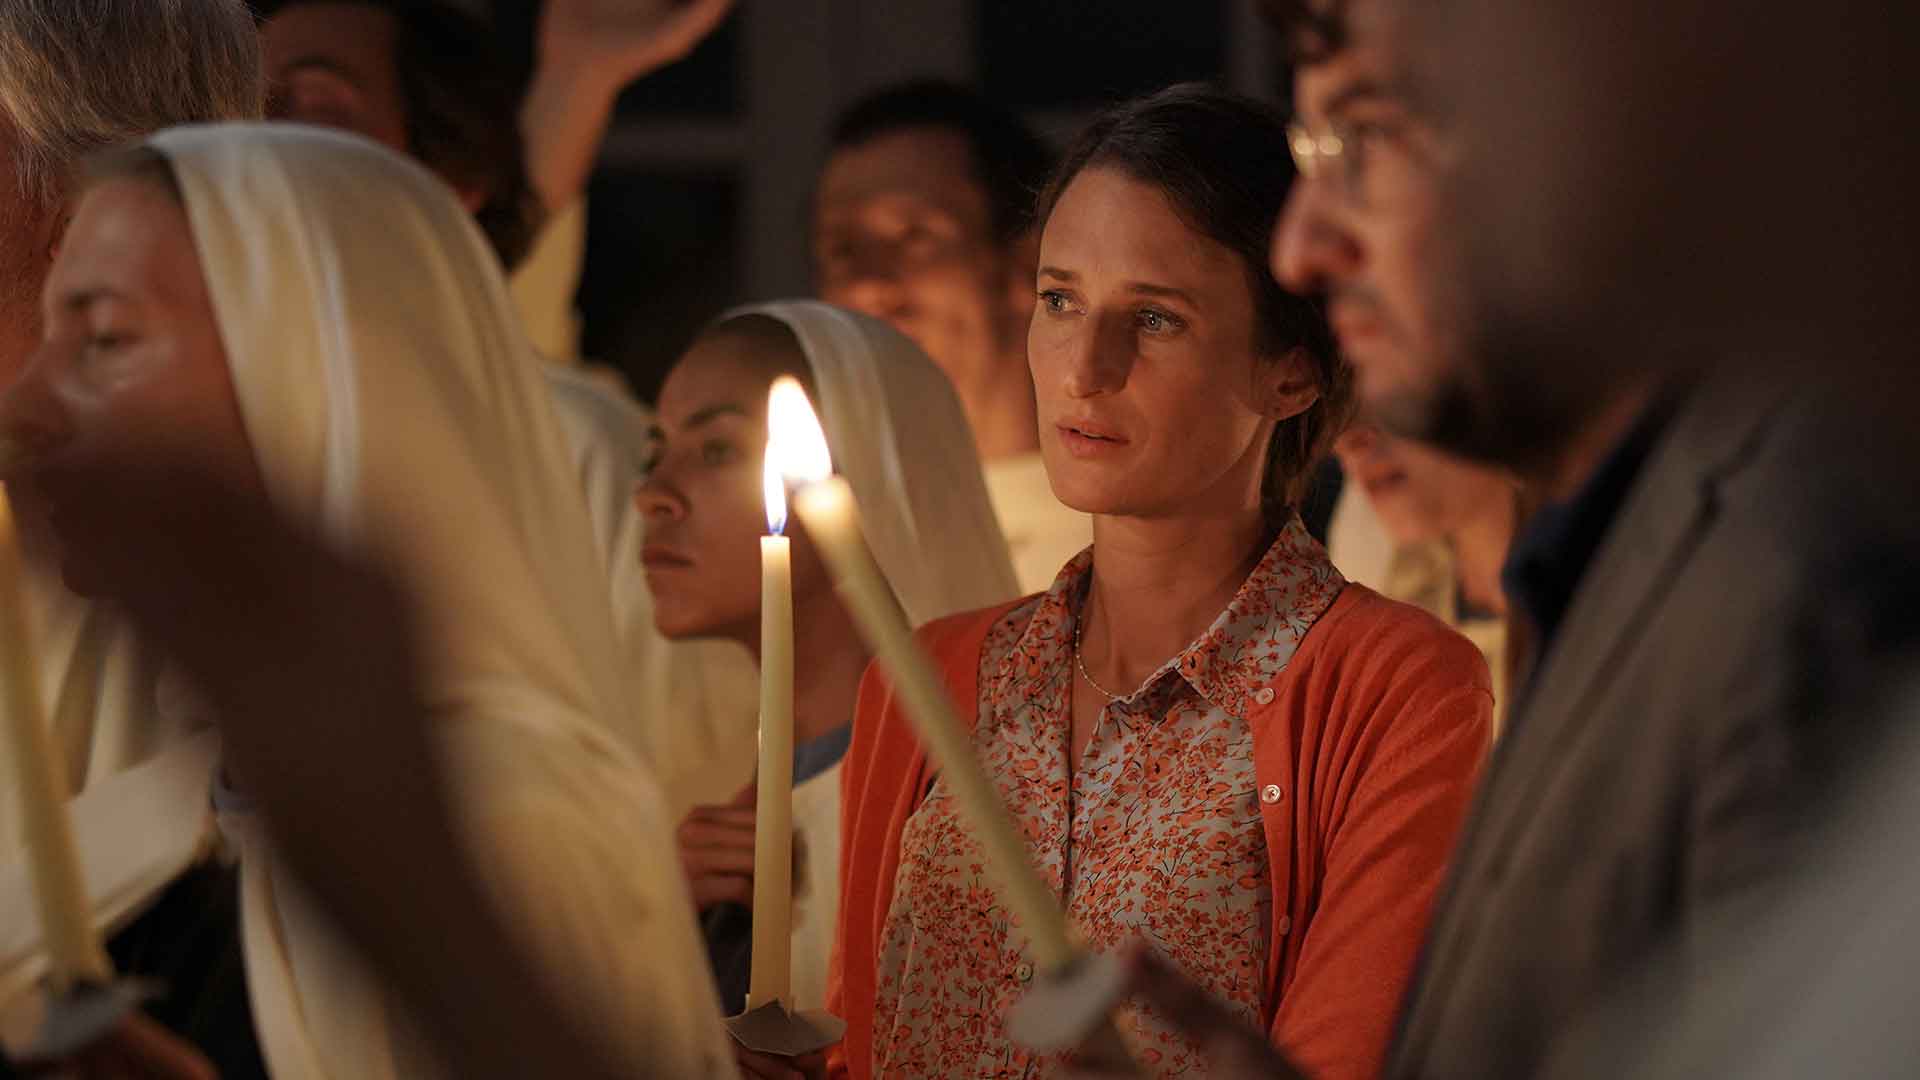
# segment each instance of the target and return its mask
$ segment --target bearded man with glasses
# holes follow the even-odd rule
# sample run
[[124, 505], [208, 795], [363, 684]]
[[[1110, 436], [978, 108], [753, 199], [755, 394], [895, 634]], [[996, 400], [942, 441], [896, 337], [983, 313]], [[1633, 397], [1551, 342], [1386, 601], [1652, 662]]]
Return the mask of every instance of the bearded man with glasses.
[[[1681, 956], [1676, 1008], [1706, 967], [1701, 927], [1794, 881], [1806, 821], [1880, 734], [1865, 705], [1920, 641], [1920, 508], [1902, 435], [1851, 393], [1869, 364], [1809, 346], [1853, 342], [1864, 352], [1896, 318], [1846, 301], [1822, 282], [1791, 290], [1772, 280], [1801, 259], [1841, 255], [1831, 274], [1877, 296], [1893, 283], [1856, 272], [1880, 247], [1835, 251], [1821, 236], [1860, 236], [1853, 204], [1789, 183], [1804, 163], [1728, 172], [1763, 160], [1764, 130], [1747, 113], [1786, 96], [1874, 103], [1855, 83], [1780, 77], [1823, 48], [1769, 29], [1732, 4], [1539, 5], [1533, 0], [1278, 0], [1268, 4], [1296, 54], [1292, 148], [1301, 175], [1274, 235], [1273, 273], [1291, 291], [1324, 293], [1339, 343], [1356, 368], [1363, 409], [1392, 433], [1519, 474], [1546, 507], [1516, 541], [1503, 580], [1533, 642], [1502, 739], [1457, 849], [1384, 1073], [1391, 1077], [1514, 1077], [1552, 1074], [1576, 1029], [1653, 958]], [[1234, 1077], [1285, 1075], [1288, 1068], [1142, 954], [1133, 990], [1184, 1021]], [[1865, 6], [1804, 33], [1859, 42]], [[1683, 55], [1706, 39], [1725, 49], [1706, 76]], [[1864, 171], [1848, 165], [1833, 181], [1857, 195]], [[1579, 1063], [1597, 1076], [1619, 1041]], [[1859, 151], [1893, 163], [1898, 150], [1874, 145]]]

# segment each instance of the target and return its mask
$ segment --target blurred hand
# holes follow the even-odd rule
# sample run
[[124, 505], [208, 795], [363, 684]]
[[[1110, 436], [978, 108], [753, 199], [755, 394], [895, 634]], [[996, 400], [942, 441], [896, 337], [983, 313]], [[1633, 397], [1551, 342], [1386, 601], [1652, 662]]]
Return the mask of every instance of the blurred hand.
[[685, 57], [721, 23], [733, 7], [733, 0], [546, 0], [538, 31], [541, 65], [598, 75], [608, 84], [616, 88]]
[[56, 1062], [27, 1062], [19, 1065], [23, 1075], [68, 1078], [75, 1080], [217, 1080], [217, 1071], [197, 1050], [145, 1016], [136, 1013], [124, 1020], [106, 1037], [72, 1058]]
[[521, 123], [528, 177], [548, 212], [557, 214], [574, 205], [584, 194], [620, 90], [630, 82], [684, 57], [715, 29], [731, 9], [733, 0], [546, 0], [538, 30], [538, 62], [522, 108]]
[[680, 824], [676, 836], [682, 864], [697, 910], [728, 902], [751, 906], [753, 889], [756, 787], [749, 783], [728, 805], [695, 807]]
[[824, 1052], [789, 1058], [755, 1053], [735, 1043], [736, 1058], [744, 1076], [752, 1080], [823, 1080], [826, 1076], [826, 1060]]
[[326, 884], [363, 879], [370, 868], [356, 861], [386, 851], [376, 844], [358, 850], [337, 843], [340, 835], [384, 835], [396, 793], [433, 777], [418, 687], [413, 611], [391, 577], [369, 562], [340, 555], [306, 531], [283, 520], [262, 491], [242, 489], [223, 476], [157, 450], [143, 460], [123, 459], [39, 478], [59, 488], [67, 553], [85, 567], [100, 598], [114, 603], [194, 683], [222, 726], [224, 762], [243, 790], [260, 800], [287, 843], [285, 853]]
[[[142, 635], [193, 681], [221, 729], [224, 762], [266, 813], [277, 849], [390, 985], [415, 1008], [461, 1077], [559, 1076], [613, 1080], [636, 1075], [612, 1042], [559, 994], [497, 916], [456, 828], [420, 687], [415, 608], [397, 576], [377, 565], [375, 550], [341, 554], [306, 528], [283, 519], [261, 491], [235, 488], [232, 478], [156, 447], [63, 475], [63, 539], [91, 565], [100, 601], [116, 604]], [[88, 1077], [213, 1077], [212, 1070], [191, 1071], [192, 1058], [161, 1053], [166, 1044], [150, 1026], [136, 1025]]]
[[[1196, 1042], [1209, 1067], [1207, 1074], [1213, 1080], [1304, 1080], [1303, 1076], [1257, 1031], [1250, 1028], [1213, 997], [1143, 946], [1135, 946], [1125, 957], [1129, 969], [1128, 998], [1149, 1003], [1171, 1026]], [[1138, 1075], [1129, 1068], [1122, 1070], [1077, 1062], [1068, 1074], [1076, 1080], [1117, 1080]]]

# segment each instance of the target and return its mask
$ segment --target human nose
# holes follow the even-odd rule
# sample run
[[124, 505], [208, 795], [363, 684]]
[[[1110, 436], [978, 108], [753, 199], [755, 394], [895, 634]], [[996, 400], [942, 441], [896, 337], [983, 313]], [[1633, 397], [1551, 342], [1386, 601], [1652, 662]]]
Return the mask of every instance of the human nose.
[[1085, 320], [1083, 333], [1077, 335], [1065, 345], [1064, 389], [1070, 398], [1083, 399], [1116, 392], [1125, 386], [1130, 375], [1134, 353], [1130, 334], [1123, 318], [1117, 317]]
[[1372, 426], [1364, 422], [1356, 422], [1339, 435], [1334, 442], [1334, 451], [1344, 459], [1360, 459], [1375, 449], [1378, 443], [1378, 434]]
[[32, 467], [35, 462], [71, 442], [75, 434], [72, 417], [55, 390], [50, 375], [56, 359], [52, 344], [41, 344], [16, 380], [0, 394], [0, 476], [12, 476]]
[[687, 500], [673, 480], [670, 469], [663, 463], [650, 470], [636, 485], [634, 491], [635, 507], [646, 522], [683, 520], [687, 516], [688, 506]]
[[1358, 268], [1362, 250], [1331, 201], [1330, 180], [1300, 177], [1295, 180], [1275, 226], [1269, 254], [1271, 274], [1281, 286], [1295, 293], [1306, 294], [1325, 290], [1329, 284], [1352, 276]]
[[855, 246], [840, 271], [839, 292], [845, 305], [866, 314], [885, 318], [899, 306], [903, 293], [900, 259], [892, 245], [870, 242]]

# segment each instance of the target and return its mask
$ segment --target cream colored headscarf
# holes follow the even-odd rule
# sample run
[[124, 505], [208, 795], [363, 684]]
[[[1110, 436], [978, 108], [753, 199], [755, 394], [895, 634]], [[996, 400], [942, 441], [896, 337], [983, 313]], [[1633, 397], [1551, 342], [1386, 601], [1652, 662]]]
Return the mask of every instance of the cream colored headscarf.
[[[765, 316], [785, 324], [797, 338], [813, 378], [813, 392], [837, 470], [846, 477], [859, 504], [866, 539], [909, 620], [915, 624], [1013, 599], [1020, 592], [1006, 542], [992, 508], [970, 426], [950, 381], [914, 343], [881, 321], [818, 302], [794, 301], [744, 307], [726, 313], [719, 322], [747, 315]], [[840, 771], [837, 766], [795, 787], [793, 813], [803, 867], [795, 883], [792, 966], [793, 989], [800, 1008], [819, 1008], [825, 1005], [826, 974], [838, 907]], [[749, 728], [734, 739], [732, 784], [735, 788], [753, 771], [753, 733]]]
[[[175, 129], [151, 140], [177, 175], [220, 327], [243, 417], [271, 498], [346, 547], [383, 552], [407, 570], [425, 608], [429, 650], [426, 698], [442, 736], [478, 864], [549, 970], [600, 1008], [609, 1030], [629, 1038], [636, 1060], [667, 1075], [730, 1076], [734, 1071], [658, 793], [648, 775], [604, 730], [626, 707], [606, 578], [564, 438], [490, 250], [445, 186], [417, 166], [353, 136], [283, 125]], [[336, 941], [245, 814], [222, 814], [221, 828], [242, 850], [243, 932], [255, 1020], [269, 1066], [278, 1080], [411, 1077], [435, 1073], [401, 1017]]]
[[[989, 501], [973, 434], [950, 381], [912, 341], [878, 320], [816, 301], [788, 301], [739, 307], [723, 314], [714, 325], [751, 314], [771, 318], [787, 326], [797, 339], [813, 377], [814, 394], [837, 470], [846, 476], [858, 501], [868, 542], [913, 625], [1013, 598], [1019, 591], [1004, 538]], [[680, 712], [646, 719], [648, 752], [680, 806], [722, 802], [735, 795], [754, 773], [756, 731], [751, 713], [741, 722], [711, 709], [700, 717]]]
[[1011, 599], [1019, 594], [1005, 540], [991, 507], [973, 434], [952, 383], [912, 341], [881, 321], [817, 301], [793, 301], [743, 307], [725, 313], [721, 321], [746, 315], [770, 316], [793, 330], [814, 377], [814, 393], [837, 471], [846, 477], [860, 508], [863, 533], [912, 625]]

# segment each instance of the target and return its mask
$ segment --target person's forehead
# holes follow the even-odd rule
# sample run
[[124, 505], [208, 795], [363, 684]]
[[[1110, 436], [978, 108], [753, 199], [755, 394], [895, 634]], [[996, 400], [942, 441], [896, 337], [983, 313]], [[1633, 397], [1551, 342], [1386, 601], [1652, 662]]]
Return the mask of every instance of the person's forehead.
[[770, 355], [766, 346], [748, 335], [723, 332], [705, 334], [690, 347], [669, 374], [661, 389], [658, 411], [662, 426], [670, 430], [684, 425], [693, 415], [717, 406], [736, 406], [749, 419], [764, 415], [766, 393], [785, 357]]
[[63, 293], [100, 287], [163, 298], [180, 293], [199, 279], [190, 229], [184, 210], [170, 196], [148, 181], [120, 179], [102, 182], [82, 197], [64, 239], [49, 282], [49, 297], [57, 301]]
[[1176, 287], [1225, 279], [1244, 279], [1242, 261], [1232, 250], [1194, 229], [1159, 188], [1116, 169], [1095, 166], [1084, 171], [1067, 186], [1046, 225], [1041, 240], [1041, 266], [1085, 275]]
[[1402, 0], [1353, 0], [1343, 5], [1339, 17], [1339, 39], [1328, 48], [1309, 52], [1295, 68], [1294, 101], [1296, 112], [1310, 120], [1321, 119], [1327, 106], [1361, 84], [1386, 90], [1403, 89], [1410, 72], [1407, 35], [1408, 15], [1401, 7]]
[[985, 215], [987, 196], [967, 140], [958, 132], [936, 127], [910, 127], [890, 131], [832, 152], [822, 173], [817, 196], [821, 212], [855, 212], [878, 201], [915, 202], [965, 215]]
[[322, 60], [346, 73], [367, 77], [377, 76], [392, 67], [399, 27], [393, 13], [367, 3], [321, 1], [291, 4], [269, 19], [261, 29], [265, 64], [269, 74], [276, 74], [295, 64]]

